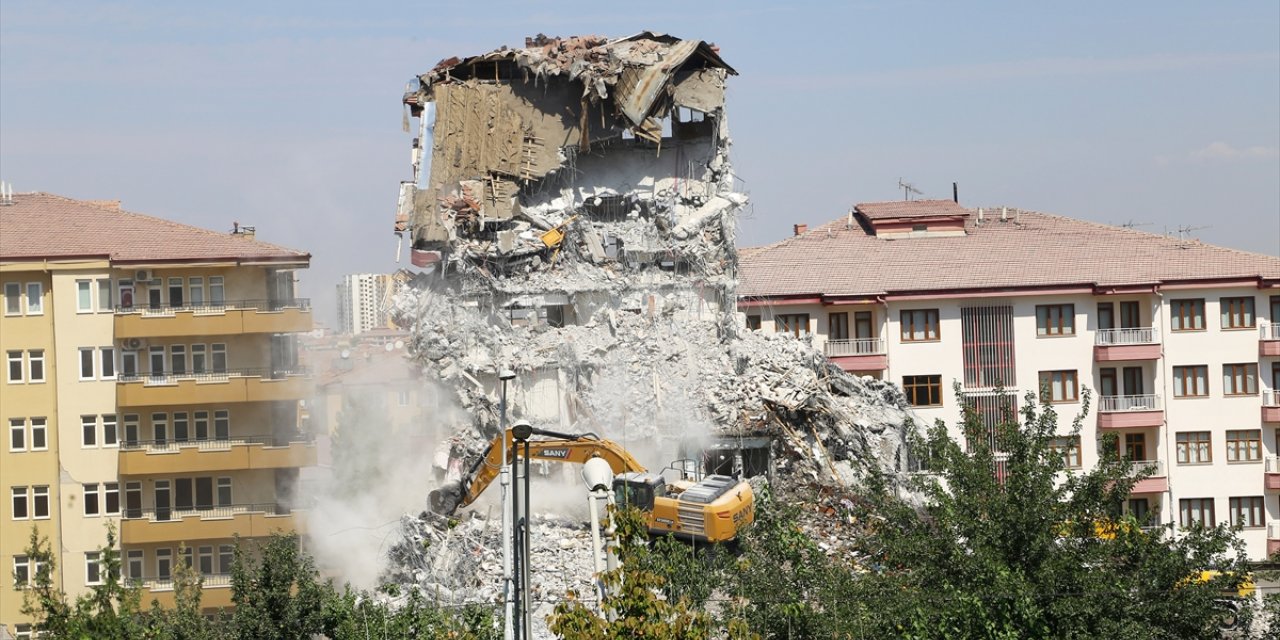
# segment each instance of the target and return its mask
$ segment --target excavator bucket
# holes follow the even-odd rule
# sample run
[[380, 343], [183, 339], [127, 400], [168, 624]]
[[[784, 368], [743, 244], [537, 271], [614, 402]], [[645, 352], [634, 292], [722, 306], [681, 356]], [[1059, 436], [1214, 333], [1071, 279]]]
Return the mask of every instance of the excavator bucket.
[[461, 484], [451, 483], [430, 492], [428, 498], [428, 504], [431, 511], [439, 515], [450, 516], [454, 514], [460, 501], [462, 489]]

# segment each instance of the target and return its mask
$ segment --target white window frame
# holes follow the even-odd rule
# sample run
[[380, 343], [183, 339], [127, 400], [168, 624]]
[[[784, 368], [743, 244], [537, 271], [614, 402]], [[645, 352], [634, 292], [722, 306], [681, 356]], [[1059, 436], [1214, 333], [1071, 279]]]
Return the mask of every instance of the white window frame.
[[[47, 374], [45, 358], [43, 349], [34, 349], [28, 351], [28, 357], [27, 377], [29, 383], [42, 383], [46, 382]], [[35, 378], [35, 363], [40, 362], [40, 378]]]
[[91, 313], [95, 310], [93, 296], [93, 280], [83, 279], [85, 280], [76, 280], [77, 300], [76, 310], [78, 314]]
[[139, 549], [131, 549], [126, 552], [125, 567], [126, 579], [133, 582], [139, 582], [143, 580], [145, 559], [144, 551]]
[[95, 415], [81, 415], [81, 444], [82, 448], [97, 448], [98, 444], [98, 417]]
[[[31, 515], [33, 520], [47, 520], [51, 518], [50, 489], [48, 485], [31, 486]], [[39, 515], [38, 508], [42, 496], [44, 499], [44, 515]]]
[[[30, 451], [48, 451], [48, 426], [46, 417], [32, 417], [30, 420], [30, 430], [28, 442]], [[36, 439], [35, 435], [38, 430], [40, 432], [43, 445], [38, 447], [36, 446]]]
[[[10, 418], [9, 423], [7, 446], [10, 453], [24, 452], [29, 450], [26, 423], [25, 418]], [[14, 448], [15, 434], [20, 442], [20, 446]]]
[[[121, 512], [121, 504], [119, 482], [108, 482], [103, 484], [103, 493], [101, 505], [102, 513], [108, 516], [118, 516]], [[115, 498], [115, 506], [114, 511], [111, 507], [109, 497], [114, 494]]]
[[[98, 483], [87, 483], [83, 485], [83, 512], [85, 517], [99, 517], [102, 513], [102, 497]], [[93, 509], [90, 511], [91, 499], [92, 498]]]
[[[223, 276], [209, 276], [209, 299], [208, 304], [219, 307], [225, 306], [226, 302], [225, 297], [225, 281]], [[217, 293], [216, 297], [214, 294], [215, 290]]]
[[[83, 347], [78, 349], [78, 358], [79, 380], [84, 381], [94, 380], [96, 371], [96, 349], [91, 347]], [[88, 376], [85, 375], [86, 355], [88, 356]]]
[[[39, 282], [27, 282], [25, 289], [26, 315], [43, 315], [43, 285]], [[31, 304], [32, 299], [38, 301], [34, 307]], [[35, 294], [34, 299], [31, 293], [34, 289]]]
[[114, 312], [112, 301], [112, 281], [109, 277], [97, 280], [97, 310], [100, 312]]
[[[11, 498], [10, 512], [12, 520], [29, 520], [32, 516], [31, 501], [30, 496], [29, 487], [25, 486], [15, 486], [11, 488], [10, 494]], [[22, 511], [25, 511], [25, 515], [21, 516], [16, 515], [19, 510], [18, 505], [23, 504]]]
[[[210, 350], [209, 371], [216, 374], [218, 373], [225, 374], [229, 371], [229, 355], [226, 343], [211, 343]], [[222, 366], [218, 367], [218, 361], [220, 355], [222, 362]]]
[[8, 282], [4, 284], [4, 316], [21, 316], [23, 312], [23, 290], [22, 283], [18, 282]]
[[[157, 579], [163, 580], [172, 579], [174, 567], [173, 562], [173, 550], [170, 548], [155, 549], [156, 573]], [[167, 571], [161, 571], [162, 562], [167, 565]]]
[[[30, 586], [35, 577], [35, 573], [32, 569], [33, 564], [28, 556], [24, 554], [13, 555], [13, 585], [16, 590]], [[26, 574], [25, 580], [19, 580], [17, 574], [24, 573]]]
[[199, 276], [190, 276], [188, 279], [187, 301], [188, 305], [197, 308], [203, 307], [206, 303], [203, 277]]
[[[25, 352], [18, 350], [10, 350], [6, 352], [6, 381], [10, 384], [20, 384], [25, 382], [25, 360], [23, 354]], [[15, 361], [17, 364], [17, 370], [19, 375], [16, 379], [13, 377], [14, 365]]]
[[85, 585], [99, 585], [103, 583], [103, 572], [101, 552], [95, 551], [90, 552], [85, 552]]
[[[215, 491], [214, 502], [217, 507], [229, 507], [234, 505], [233, 485], [231, 477], [217, 477], [215, 484]], [[226, 500], [223, 500], [223, 493], [224, 487], [226, 492]]]
[[101, 415], [102, 429], [101, 446], [105, 448], [118, 448], [120, 437], [119, 428], [119, 422], [116, 414], [105, 414]]
[[[113, 380], [117, 379], [118, 368], [116, 361], [116, 352], [115, 347], [99, 347], [99, 368], [101, 380]], [[108, 373], [108, 367], [111, 369]]]

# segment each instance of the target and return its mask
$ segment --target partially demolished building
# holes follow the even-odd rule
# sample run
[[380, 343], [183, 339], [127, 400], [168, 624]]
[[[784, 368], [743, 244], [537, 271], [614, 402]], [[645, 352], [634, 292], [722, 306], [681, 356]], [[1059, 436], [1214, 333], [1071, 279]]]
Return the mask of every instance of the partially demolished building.
[[510, 417], [560, 431], [591, 431], [622, 442], [644, 463], [657, 470], [681, 454], [681, 443], [736, 435], [773, 448], [772, 464], [752, 454], [703, 461], [720, 472], [766, 470], [791, 487], [854, 485], [867, 470], [898, 470], [908, 408], [899, 390], [878, 380], [849, 376], [800, 338], [747, 330], [735, 298], [737, 216], [748, 201], [732, 171], [725, 97], [726, 80], [736, 74], [712, 44], [646, 32], [614, 40], [594, 36], [527, 39], [524, 47], [443, 61], [411, 83], [403, 101], [419, 125], [413, 149], [413, 178], [401, 184], [395, 231], [410, 238], [413, 263], [428, 270], [398, 301], [399, 312], [413, 328], [412, 353], [425, 375], [451, 388], [472, 422], [440, 426], [443, 446], [436, 454], [437, 469], [458, 469], [498, 432], [498, 370], [513, 369]]

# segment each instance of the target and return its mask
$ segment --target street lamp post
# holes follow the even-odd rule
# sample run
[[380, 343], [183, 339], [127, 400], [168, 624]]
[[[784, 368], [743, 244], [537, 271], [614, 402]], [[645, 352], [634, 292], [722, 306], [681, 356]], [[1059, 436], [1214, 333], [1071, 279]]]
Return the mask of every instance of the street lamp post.
[[514, 618], [513, 549], [511, 543], [514, 529], [510, 508], [511, 463], [507, 449], [507, 383], [516, 377], [514, 371], [503, 369], [497, 374], [501, 384], [500, 391], [500, 411], [499, 420], [502, 461], [500, 472], [500, 482], [502, 498], [503, 554], [504, 633], [504, 640], [515, 640], [513, 624]]

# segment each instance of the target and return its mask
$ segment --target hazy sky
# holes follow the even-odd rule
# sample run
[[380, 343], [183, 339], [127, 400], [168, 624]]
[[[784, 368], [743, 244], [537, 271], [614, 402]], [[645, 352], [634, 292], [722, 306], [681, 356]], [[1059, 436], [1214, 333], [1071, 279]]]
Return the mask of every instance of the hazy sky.
[[301, 285], [332, 324], [334, 286], [342, 273], [392, 271], [395, 249], [391, 226], [398, 182], [408, 177], [410, 135], [401, 131], [404, 82], [444, 58], [522, 44], [526, 35], [629, 34], [646, 29], [713, 41], [741, 75], [731, 80], [728, 106], [736, 168], [754, 202], [739, 231], [745, 245], [777, 241], [797, 222], [818, 223], [843, 215], [852, 203], [901, 198], [900, 176], [933, 197], [949, 197], [953, 180], [966, 206], [1004, 204], [1162, 232], [1190, 224], [1203, 241], [1280, 256], [1280, 2], [1072, 2], [1050, 3], [859, 2], [846, 4], [739, 2], [594, 3], [460, 2], [51, 3], [7, 0], [0, 4], [0, 177], [20, 191], [40, 190], [85, 199], [122, 199], [126, 208], [224, 231], [235, 221], [256, 226], [260, 238], [310, 251], [315, 258]]

